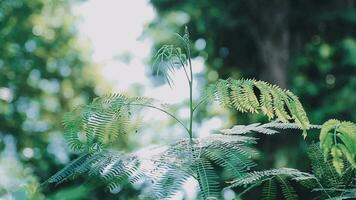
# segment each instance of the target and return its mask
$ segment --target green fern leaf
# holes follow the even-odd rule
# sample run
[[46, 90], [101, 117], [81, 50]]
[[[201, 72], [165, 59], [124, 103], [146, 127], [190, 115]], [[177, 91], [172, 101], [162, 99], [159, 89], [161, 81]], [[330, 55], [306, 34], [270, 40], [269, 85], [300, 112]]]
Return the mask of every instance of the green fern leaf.
[[142, 106], [140, 105], [150, 105], [153, 101], [152, 99], [142, 98], [129, 98], [121, 94], [113, 94], [109, 95], [106, 95], [102, 97], [94, 99], [93, 102], [87, 105], [78, 107], [71, 112], [65, 115], [63, 121], [65, 128], [65, 137], [68, 144], [71, 149], [76, 152], [96, 152], [101, 150], [114, 142], [121, 135], [126, 134], [133, 129], [132, 117], [132, 113], [138, 111]]
[[72, 115], [71, 113], [66, 113], [63, 118], [63, 122], [65, 130], [64, 136], [70, 149], [74, 151], [79, 152], [83, 151], [85, 148], [85, 141], [81, 138], [82, 134], [81, 129], [81, 113], [79, 113], [80, 108], [78, 107], [72, 111]]
[[287, 176], [291, 178], [293, 180], [299, 181], [304, 180], [315, 179], [317, 178], [313, 175], [308, 173], [302, 172], [298, 170], [290, 168], [277, 168], [279, 169], [274, 169], [262, 171], [256, 171], [247, 173], [244, 177], [236, 179], [230, 187], [229, 185], [230, 189], [232, 187], [240, 186], [262, 182], [268, 180], [272, 177], [279, 176]]
[[191, 175], [187, 173], [182, 170], [178, 170], [174, 168], [170, 168], [172, 167], [164, 166], [168, 168], [166, 171], [158, 181], [154, 182], [153, 188], [152, 190], [154, 194], [155, 199], [159, 199], [170, 198], [179, 191], [181, 190], [181, 187], [184, 183], [190, 176]]
[[277, 199], [277, 186], [276, 182], [272, 179], [270, 179], [266, 181], [263, 186], [262, 191], [262, 198], [260, 199], [265, 200], [273, 200]]
[[80, 168], [90, 157], [90, 155], [89, 154], [85, 154], [81, 156], [72, 161], [68, 164], [61, 170], [55, 174], [46, 181], [49, 183], [56, 183], [58, 184], [64, 181], [72, 176], [78, 172], [78, 168]]
[[340, 176], [344, 168], [344, 164], [343, 161], [345, 157], [348, 162], [355, 170], [356, 168], [356, 124], [349, 122], [342, 122], [338, 120], [333, 119], [329, 120], [323, 124], [321, 129], [319, 138], [320, 140], [320, 146], [323, 151], [325, 161], [330, 154], [333, 159], [332, 161], [335, 168]]
[[270, 88], [270, 92], [273, 98], [273, 106], [275, 114], [276, 117], [281, 121], [287, 123], [291, 118], [285, 108], [287, 106], [288, 102], [287, 97], [283, 90], [274, 85], [273, 85], [268, 88]]
[[[273, 121], [265, 124], [256, 123], [247, 125], [236, 125], [229, 129], [223, 129], [219, 131], [220, 133], [230, 135], [240, 135], [254, 132], [261, 133], [269, 135], [274, 135], [272, 134], [280, 133], [280, 130], [291, 129], [301, 129], [301, 128], [298, 124], [292, 123], [284, 123], [277, 121]], [[309, 129], [310, 128], [314, 128], [317, 129], [321, 128], [317, 125], [310, 125]]]
[[[187, 64], [187, 57], [182, 51], [180, 47], [170, 44], [172, 45], [164, 45], [159, 49], [154, 57], [153, 69], [156, 71], [157, 75], [160, 74], [164, 77], [169, 85], [172, 86], [173, 82], [172, 74], [178, 69], [182, 67], [183, 67], [184, 69]], [[183, 43], [184, 48], [185, 50], [188, 54], [190, 53], [189, 40], [189, 39], [186, 33], [183, 37], [178, 34], [176, 34], [178, 37]]]
[[227, 174], [227, 176], [231, 178], [240, 177], [244, 176], [247, 171], [256, 164], [252, 162], [251, 159], [249, 152], [246, 152], [238, 147], [230, 148], [225, 144], [221, 144], [219, 145], [215, 144], [210, 146], [203, 150], [202, 155], [202, 156], [206, 157], [214, 163], [222, 167]]
[[279, 182], [282, 189], [282, 193], [285, 199], [288, 200], [298, 200], [298, 196], [293, 188], [289, 182], [284, 178], [278, 175], [277, 174], [277, 178], [276, 176], [278, 182]]
[[229, 84], [231, 90], [230, 94], [232, 102], [234, 106], [238, 111], [243, 112], [248, 112], [250, 109], [250, 107], [248, 103], [247, 103], [245, 98], [243, 98], [243, 92], [241, 87], [239, 86], [241, 85], [240, 82], [242, 81], [238, 80], [230, 80], [231, 82], [230, 86]]
[[[154, 169], [152, 172], [156, 178], [158, 173], [158, 180], [154, 184], [155, 191], [161, 191], [156, 198], [166, 195], [171, 195], [178, 191], [180, 185], [189, 177], [195, 178], [198, 182], [200, 187], [202, 198], [219, 198], [220, 194], [220, 190], [219, 180], [217, 175], [215, 166], [219, 166], [223, 168], [223, 170], [229, 174], [235, 174], [232, 176], [244, 176], [250, 167], [254, 166], [254, 163], [250, 160], [251, 152], [243, 145], [250, 143], [254, 143], [254, 139], [249, 137], [241, 136], [217, 135], [213, 135], [203, 139], [192, 139], [194, 140], [185, 139], [177, 142], [169, 146], [166, 150], [159, 154], [153, 160]], [[164, 187], [168, 188], [166, 192], [161, 192]], [[167, 186], [167, 184], [172, 186], [173, 187]], [[180, 176], [184, 179], [178, 177]]]
[[324, 161], [324, 157], [320, 148], [320, 145], [316, 144], [312, 144], [308, 149], [308, 155], [311, 161], [313, 172], [318, 180], [318, 184], [314, 186], [310, 187], [315, 191], [322, 191], [321, 199], [322, 198], [337, 199], [343, 196], [344, 191], [348, 190], [351, 188], [355, 188], [355, 185], [353, 185], [352, 181], [355, 176], [355, 171], [349, 164], [345, 162], [345, 170], [340, 176], [337, 172], [333, 165], [331, 156], [328, 157], [326, 162]]
[[251, 79], [242, 79], [238, 80], [230, 79], [225, 80], [220, 80], [215, 84], [208, 86], [206, 94], [208, 98], [214, 96], [217, 101], [224, 105], [232, 105], [239, 111], [243, 112], [258, 113], [260, 112], [266, 115], [269, 119], [276, 118], [285, 123], [292, 121], [296, 123], [303, 130], [305, 135], [307, 130], [310, 128], [310, 124], [306, 114], [298, 98], [294, 94], [287, 90], [283, 90], [277, 86], [269, 84], [265, 82]]
[[194, 165], [194, 168], [196, 173], [203, 198], [204, 199], [212, 198], [216, 198], [220, 197], [219, 177], [217, 175], [210, 161], [203, 159], [198, 159]]
[[274, 117], [273, 100], [273, 96], [270, 94], [269, 89], [269, 85], [264, 82], [258, 81], [260, 82], [256, 82], [255, 85], [259, 90], [261, 92], [260, 97], [260, 106], [263, 113], [270, 119], [271, 119]]
[[218, 82], [216, 86], [216, 99], [224, 105], [224, 106], [229, 107], [230, 105], [229, 91], [228, 82], [225, 80], [221, 80], [223, 81]]
[[311, 166], [314, 174], [320, 182], [322, 182], [325, 187], [330, 188], [335, 187], [335, 188], [339, 187], [342, 182], [341, 179], [337, 173], [330, 160], [328, 158], [326, 162], [325, 163], [323, 153], [320, 148], [318, 144], [313, 144], [309, 146], [307, 150], [307, 154], [311, 162]]

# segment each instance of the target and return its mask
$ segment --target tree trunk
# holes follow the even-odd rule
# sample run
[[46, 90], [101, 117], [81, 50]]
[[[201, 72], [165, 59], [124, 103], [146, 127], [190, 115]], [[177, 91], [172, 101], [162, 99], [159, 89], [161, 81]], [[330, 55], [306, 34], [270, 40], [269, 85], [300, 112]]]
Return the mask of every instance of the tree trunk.
[[[262, 0], [255, 0], [253, 1], [245, 0], [251, 14], [252, 25], [249, 27], [252, 34], [255, 39], [261, 60], [263, 64], [263, 68], [259, 78], [260, 79], [276, 84], [282, 88], [287, 88], [287, 67], [289, 63], [289, 52], [290, 35], [288, 23], [289, 0], [272, 0], [268, 1]], [[276, 149], [279, 149], [287, 144], [288, 138], [284, 135], [279, 135], [276, 137], [266, 137], [261, 140], [262, 149], [267, 155], [263, 161], [266, 167], [275, 167], [277, 160], [274, 156]], [[299, 139], [295, 138], [294, 142], [298, 143]], [[280, 142], [275, 142], [276, 138]], [[294, 158], [289, 158], [291, 162]]]
[[261, 76], [260, 78], [272, 83], [276, 84], [283, 88], [287, 88], [287, 67], [289, 63], [289, 46], [290, 36], [288, 24], [289, 0], [272, 0], [270, 1], [258, 0], [256, 1], [246, 1], [247, 4], [254, 16], [251, 17], [255, 26], [251, 26], [250, 29], [257, 43], [262, 62], [264, 64]]

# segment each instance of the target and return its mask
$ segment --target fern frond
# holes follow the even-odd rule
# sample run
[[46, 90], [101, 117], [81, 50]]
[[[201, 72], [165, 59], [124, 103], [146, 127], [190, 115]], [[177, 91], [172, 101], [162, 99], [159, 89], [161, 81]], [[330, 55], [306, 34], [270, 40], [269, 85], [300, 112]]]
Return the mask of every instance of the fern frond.
[[[175, 45], [171, 44], [169, 45], [164, 45], [159, 49], [154, 57], [153, 69], [156, 71], [157, 75], [160, 74], [164, 77], [169, 85], [172, 86], [173, 82], [172, 74], [178, 69], [183, 67], [184, 69], [187, 64], [187, 57], [180, 47], [179, 47]], [[176, 34], [183, 44], [184, 48], [187, 53], [189, 53], [190, 49], [189, 44], [189, 39], [186, 33], [183, 37], [178, 34]]]
[[[351, 187], [353, 188], [345, 188], [347, 189], [340, 188], [342, 189], [336, 188], [327, 188], [326, 191], [327, 189], [330, 193], [334, 193], [335, 194], [328, 195], [326, 199], [325, 197], [324, 199], [331, 200], [338, 200], [351, 199], [355, 199], [356, 197], [356, 192], [355, 187]], [[317, 191], [319, 191], [318, 189]]]
[[121, 94], [111, 94], [94, 99], [93, 102], [87, 105], [78, 107], [64, 116], [63, 123], [65, 127], [65, 137], [68, 144], [71, 149], [76, 152], [97, 152], [114, 142], [120, 135], [127, 134], [132, 128], [132, 113], [138, 111], [141, 107], [136, 105], [150, 105], [153, 103], [153, 99], [139, 97], [133, 98], [129, 98]]
[[266, 181], [263, 186], [262, 191], [262, 198], [260, 199], [265, 200], [275, 200], [277, 197], [277, 186], [276, 182], [272, 179], [270, 179]]
[[237, 177], [241, 177], [251, 168], [255, 166], [255, 165], [256, 164], [251, 161], [251, 156], [249, 153], [242, 149], [238, 147], [232, 148], [227, 147], [227, 145], [212, 145], [205, 149], [204, 149], [202, 153], [204, 157], [208, 157], [207, 158], [223, 168], [225, 173], [227, 173], [227, 176], [232, 179]]
[[308, 173], [302, 172], [298, 170], [290, 168], [280, 168], [276, 169], [261, 171], [256, 171], [248, 173], [243, 177], [237, 178], [228, 188], [240, 186], [253, 185], [250, 187], [255, 187], [263, 183], [262, 194], [262, 199], [276, 199], [277, 194], [276, 181], [281, 188], [283, 195], [285, 199], [290, 200], [297, 199], [298, 197], [294, 189], [290, 183], [289, 184], [289, 179], [298, 182], [317, 182], [317, 178], [313, 175]]
[[47, 180], [48, 183], [54, 183], [58, 184], [66, 180], [71, 177], [77, 173], [79, 168], [83, 166], [83, 165], [90, 157], [90, 155], [89, 154], [85, 154], [81, 156], [72, 161], [68, 164], [61, 170], [59, 171]]
[[132, 183], [137, 181], [137, 180], [141, 178], [139, 177], [140, 173], [137, 173], [139, 166], [139, 161], [133, 155], [133, 157], [117, 159], [118, 160], [113, 160], [113, 162], [106, 166], [100, 173], [101, 177], [108, 181], [109, 180], [114, 179], [117, 177], [124, 177], [128, 179]]
[[299, 181], [312, 179], [316, 179], [317, 178], [313, 175], [308, 173], [302, 172], [298, 170], [290, 168], [277, 168], [279, 169], [274, 169], [262, 171], [258, 171], [247, 173], [244, 177], [236, 179], [233, 183], [229, 188], [233, 187], [246, 185], [251, 184], [255, 184], [259, 182], [263, 182], [271, 178], [271, 177], [280, 176], [286, 176], [292, 179], [293, 180]]
[[286, 90], [286, 94], [290, 97], [289, 102], [287, 105], [290, 111], [295, 122], [296, 123], [301, 127], [303, 128], [304, 132], [303, 131], [303, 136], [306, 137], [306, 133], [305, 131], [310, 125], [306, 112], [305, 112], [303, 107], [297, 96], [292, 93], [293, 92], [287, 91]]
[[[251, 160], [251, 152], [243, 146], [247, 144], [256, 142], [253, 138], [244, 136], [214, 135], [201, 139], [184, 139], [171, 145], [161, 153], [156, 155], [153, 159], [153, 162], [155, 166], [153, 170], [155, 176], [159, 175], [158, 181], [154, 182], [153, 187], [158, 192], [169, 184], [173, 186], [168, 188], [167, 193], [163, 192], [162, 195], [174, 194], [180, 186], [187, 178], [192, 177], [198, 181], [201, 192], [203, 198], [213, 197], [218, 198], [220, 197], [220, 187], [217, 175], [216, 174], [216, 166], [220, 166], [226, 172], [234, 177], [243, 177], [251, 167], [255, 165]], [[182, 178], [177, 177], [173, 174], [179, 174]]]
[[261, 94], [260, 95], [260, 103], [262, 112], [270, 119], [272, 119], [274, 116], [273, 101], [273, 97], [269, 91], [269, 86], [267, 83], [263, 82], [256, 82], [255, 86], [258, 88]]
[[258, 113], [258, 109], [260, 109], [259, 101], [258, 100], [254, 92], [254, 84], [255, 80], [245, 80], [245, 84], [241, 85], [244, 96], [243, 94], [243, 98], [245, 98], [245, 102], [248, 102], [248, 105], [250, 105], [250, 107], [249, 111], [253, 113]]
[[113, 192], [120, 188], [124, 185], [128, 183], [132, 184], [141, 180], [145, 178], [144, 174], [140, 171], [139, 166], [138, 160], [132, 158], [129, 160], [119, 160], [114, 164], [106, 169], [102, 172], [101, 177], [108, 183], [107, 187], [111, 193], [112, 192]]
[[283, 90], [277, 86], [262, 81], [258, 81], [251, 79], [242, 79], [238, 80], [230, 79], [225, 80], [219, 80], [216, 84], [212, 84], [207, 87], [206, 96], [209, 97], [214, 97], [214, 99], [219, 101], [222, 105], [233, 105], [238, 111], [256, 113], [261, 112], [271, 119], [276, 118], [281, 121], [287, 123], [292, 121], [298, 125], [301, 129], [305, 130], [309, 129], [310, 124], [302, 105], [296, 96], [288, 90]]
[[219, 177], [218, 177], [214, 168], [212, 164], [209, 160], [203, 159], [199, 159], [194, 163], [193, 168], [195, 170], [196, 176], [198, 180], [201, 191], [200, 191], [203, 197], [203, 199], [214, 198], [218, 198], [220, 195]]
[[276, 176], [278, 182], [279, 182], [282, 189], [282, 193], [285, 199], [288, 200], [298, 200], [298, 195], [296, 193], [294, 189], [289, 182], [285, 178], [278, 175], [277, 174], [277, 178]]
[[311, 162], [311, 166], [314, 174], [324, 187], [329, 188], [338, 188], [342, 187], [344, 182], [342, 177], [339, 176], [330, 159], [324, 160], [324, 157], [321, 149], [320, 148], [319, 144], [313, 144], [309, 146], [307, 150], [307, 154]]
[[140, 161], [139, 161], [135, 154], [128, 154], [124, 155], [119, 152], [102, 151], [94, 154], [85, 154], [79, 157], [73, 161], [64, 168], [54, 175], [47, 181], [50, 183], [60, 183], [71, 177], [81, 175], [87, 175], [91, 177], [98, 178], [102, 180], [107, 183], [107, 187], [109, 191], [114, 192], [118, 188], [128, 183], [134, 183], [145, 178], [144, 174], [141, 173], [139, 166]]
[[333, 197], [326, 199], [329, 200], [337, 200], [352, 199], [356, 199], [356, 189], [354, 188], [350, 188], [352, 189], [347, 189], [343, 190], [340, 196]]
[[[269, 135], [274, 135], [272, 134], [280, 133], [280, 130], [291, 129], [295, 129], [300, 130], [301, 128], [298, 124], [292, 123], [285, 123], [278, 121], [274, 121], [267, 123], [263, 124], [259, 123], [255, 123], [247, 125], [236, 125], [234, 126], [230, 129], [223, 129], [219, 131], [220, 133], [230, 135], [240, 135], [249, 133], [254, 132], [261, 133]], [[319, 129], [320, 127], [316, 125], [311, 125], [308, 127], [312, 128]]]
[[349, 122], [342, 122], [338, 120], [332, 119], [324, 123], [320, 132], [320, 146], [322, 150], [324, 155], [325, 161], [330, 154], [333, 158], [332, 160], [334, 167], [340, 176], [344, 168], [344, 164], [343, 161], [345, 157], [348, 162], [356, 170], [356, 124]]
[[158, 181], [154, 182], [154, 184], [152, 190], [156, 199], [168, 199], [172, 197], [176, 192], [180, 191], [182, 186], [186, 180], [190, 177], [190, 175], [182, 170], [172, 169], [171, 168], [166, 170], [162, 175]]
[[229, 94], [228, 82], [225, 80], [221, 80], [223, 81], [218, 82], [216, 86], [216, 99], [224, 105], [224, 106], [229, 107], [230, 105], [230, 99], [228, 94]]
[[[250, 108], [246, 102], [245, 103], [246, 98], [242, 98], [243, 93], [239, 83], [242, 81], [237, 80], [233, 80], [233, 84], [227, 84], [227, 86], [230, 86], [231, 92], [230, 91], [231, 100], [234, 106], [238, 111], [243, 112], [248, 112], [248, 111]], [[213, 89], [213, 87], [210, 87], [210, 89]], [[209, 91], [213, 93], [215, 91]], [[223, 80], [222, 81], [224, 84]], [[229, 97], [228, 94], [227, 96]]]
[[71, 112], [73, 113], [65, 113], [64, 117], [63, 118], [63, 122], [65, 130], [64, 136], [69, 147], [71, 149], [76, 152], [80, 152], [84, 150], [85, 148], [85, 141], [80, 137], [84, 134], [81, 131], [81, 125], [82, 121], [81, 116], [81, 108], [78, 107]]

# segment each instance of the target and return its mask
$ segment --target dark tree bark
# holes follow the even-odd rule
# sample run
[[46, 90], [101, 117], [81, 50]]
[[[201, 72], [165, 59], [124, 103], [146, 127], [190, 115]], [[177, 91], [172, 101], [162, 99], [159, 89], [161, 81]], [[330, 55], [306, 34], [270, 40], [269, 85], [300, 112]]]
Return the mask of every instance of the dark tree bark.
[[250, 30], [257, 43], [262, 62], [264, 64], [261, 76], [260, 78], [278, 85], [283, 88], [287, 88], [287, 67], [289, 63], [289, 50], [290, 36], [288, 24], [289, 2], [288, 0], [275, 0], [267, 1], [259, 0], [257, 1], [246, 1], [252, 15], [251, 18], [255, 24], [255, 25], [250, 26]]

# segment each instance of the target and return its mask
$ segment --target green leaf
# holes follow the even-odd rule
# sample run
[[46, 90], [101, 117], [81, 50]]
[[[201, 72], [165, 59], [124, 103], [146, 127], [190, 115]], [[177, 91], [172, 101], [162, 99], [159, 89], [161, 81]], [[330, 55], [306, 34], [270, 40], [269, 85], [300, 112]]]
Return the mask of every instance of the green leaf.
[[291, 121], [295, 122], [299, 127], [303, 129], [304, 133], [309, 129], [310, 125], [308, 118], [304, 109], [298, 98], [291, 92], [287, 90], [283, 90], [277, 86], [262, 81], [258, 81], [251, 79], [245, 79], [235, 80], [230, 78], [226, 80], [219, 80], [216, 84], [212, 84], [207, 87], [206, 97], [210, 98], [212, 97], [224, 105], [233, 105], [238, 111], [243, 112], [258, 113], [260, 112], [264, 114], [270, 119], [275, 118], [283, 122], [287, 123]]

